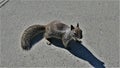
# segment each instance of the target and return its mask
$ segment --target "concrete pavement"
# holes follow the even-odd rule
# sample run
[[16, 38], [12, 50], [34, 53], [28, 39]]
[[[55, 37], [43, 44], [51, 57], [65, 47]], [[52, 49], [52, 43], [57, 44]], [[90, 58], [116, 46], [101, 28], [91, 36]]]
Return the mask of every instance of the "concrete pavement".
[[[74, 52], [66, 50], [66, 49], [54, 46], [55, 45], [48, 46], [45, 39], [43, 39], [37, 43], [32, 47], [30, 51], [24, 51], [21, 49], [20, 40], [22, 34], [25, 29], [31, 25], [36, 24], [46, 24], [54, 20], [60, 20], [64, 22], [65, 24], [69, 25], [73, 24], [75, 26], [78, 21], [80, 24], [81, 29], [82, 27], [83, 33], [83, 37], [82, 42], [83, 40], [82, 47], [89, 52], [89, 51], [92, 53], [89, 53], [104, 63], [107, 68], [114, 67], [119, 67], [119, 16], [119, 4], [118, 0], [109, 1], [99, 0], [93, 0], [89, 1], [85, 0], [66, 1], [68, 0], [63, 1], [47, 0], [10, 0], [10, 1], [0, 8], [1, 25], [1, 52], [0, 56], [1, 58], [1, 62], [0, 66], [3, 67], [65, 67], [65, 68], [69, 67], [73, 68], [74, 67], [80, 68], [81, 67], [92, 67], [94, 66], [90, 64], [90, 62], [78, 57], [75, 56]], [[79, 50], [78, 53], [83, 52], [79, 54], [84, 54], [83, 57], [84, 58], [85, 53], [84, 52]], [[87, 58], [86, 56], [87, 60], [89, 57]]]

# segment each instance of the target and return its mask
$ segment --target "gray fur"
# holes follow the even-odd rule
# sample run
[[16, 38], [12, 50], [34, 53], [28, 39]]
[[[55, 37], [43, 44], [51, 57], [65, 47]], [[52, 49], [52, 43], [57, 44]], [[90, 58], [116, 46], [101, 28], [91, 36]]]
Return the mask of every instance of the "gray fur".
[[29, 49], [30, 43], [32, 39], [33, 38], [40, 33], [44, 32], [44, 36], [46, 39], [50, 38], [54, 37], [52, 38], [56, 38], [61, 39], [65, 47], [66, 48], [70, 40], [75, 39], [73, 40], [81, 39], [82, 33], [82, 32], [78, 25], [80, 24], [77, 24], [77, 27], [72, 26], [72, 30], [68, 25], [62, 23], [61, 21], [55, 20], [56, 21], [52, 21], [52, 22], [48, 24], [43, 26], [44, 25], [35, 25], [31, 26], [25, 30], [22, 36], [21, 40], [21, 44], [22, 48], [26, 50]]

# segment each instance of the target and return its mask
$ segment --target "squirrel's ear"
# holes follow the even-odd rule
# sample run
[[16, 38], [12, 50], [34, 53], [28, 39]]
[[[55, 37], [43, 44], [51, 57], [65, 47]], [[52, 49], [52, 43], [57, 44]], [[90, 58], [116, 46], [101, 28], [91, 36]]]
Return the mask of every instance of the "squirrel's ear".
[[71, 30], [75, 29], [74, 28], [73, 24], [72, 26], [71, 24]]
[[79, 27], [79, 23], [77, 23], [77, 27]]

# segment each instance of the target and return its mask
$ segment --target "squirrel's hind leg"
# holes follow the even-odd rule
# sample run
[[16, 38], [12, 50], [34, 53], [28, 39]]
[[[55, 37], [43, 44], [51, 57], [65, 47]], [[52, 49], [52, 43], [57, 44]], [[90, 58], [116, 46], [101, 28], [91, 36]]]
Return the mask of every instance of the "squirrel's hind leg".
[[51, 45], [51, 39], [50, 38], [46, 38], [47, 40], [46, 44], [47, 43], [49, 45]]
[[49, 36], [47, 36], [49, 35], [45, 33], [45, 39], [48, 41], [46, 43], [49, 45], [51, 45], [51, 40]]

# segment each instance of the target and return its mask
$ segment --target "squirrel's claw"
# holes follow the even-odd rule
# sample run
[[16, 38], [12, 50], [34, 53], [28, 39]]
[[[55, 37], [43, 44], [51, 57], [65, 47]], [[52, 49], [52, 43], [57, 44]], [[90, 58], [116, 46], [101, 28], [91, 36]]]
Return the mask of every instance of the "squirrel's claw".
[[49, 45], [51, 45], [51, 42], [47, 41], [49, 42], [45, 42]]

